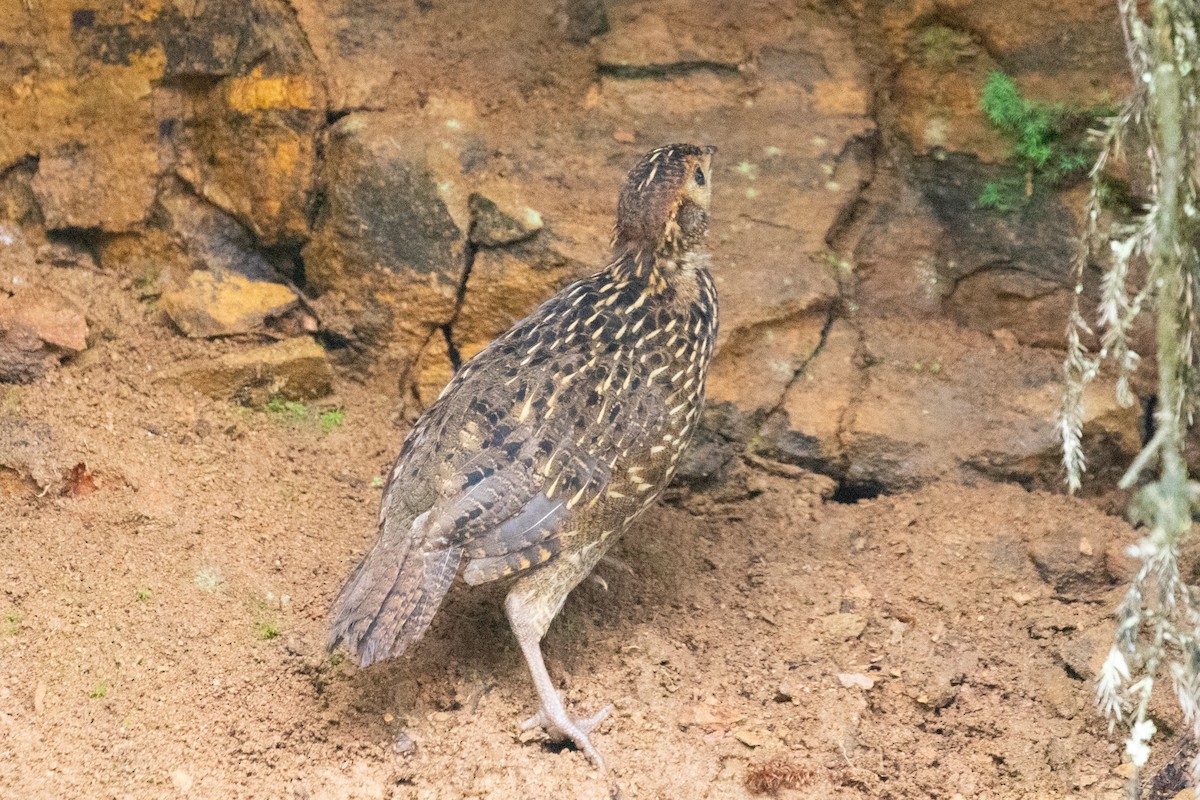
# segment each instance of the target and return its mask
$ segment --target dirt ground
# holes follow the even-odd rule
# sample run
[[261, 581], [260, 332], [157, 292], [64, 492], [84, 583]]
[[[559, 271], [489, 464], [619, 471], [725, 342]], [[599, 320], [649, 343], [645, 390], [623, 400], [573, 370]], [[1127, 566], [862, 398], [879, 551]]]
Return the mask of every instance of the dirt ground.
[[[341, 381], [337, 397], [305, 414], [253, 411], [188, 394], [155, 380], [162, 364], [243, 344], [199, 343], [164, 335], [160, 315], [102, 273], [58, 268], [57, 280], [109, 320], [104, 342], [38, 384], [4, 389], [0, 437], [50, 484], [41, 498], [9, 472], [0, 502], [0, 752], [0, 797], [386, 798], [737, 798], [749, 796], [745, 776], [763, 763], [782, 758], [808, 777], [782, 797], [879, 798], [1119, 797], [1119, 752], [1091, 708], [1091, 669], [1106, 650], [1121, 547], [1136, 535], [1125, 523], [1085, 501], [1000, 484], [932, 486], [916, 493], [840, 505], [827, 478], [764, 463], [743, 465], [723, 488], [706, 495], [675, 494], [645, 517], [615, 552], [631, 571], [609, 567], [575, 593], [545, 642], [550, 667], [572, 708], [588, 712], [611, 700], [618, 710], [595, 738], [612, 769], [604, 778], [574, 749], [518, 736], [517, 721], [533, 709], [534, 694], [493, 589], [457, 591], [411, 658], [361, 671], [324, 651], [327, 604], [373, 532], [381, 475], [401, 440], [394, 384]], [[342, 424], [321, 426], [319, 412], [335, 404], [345, 410]], [[89, 477], [71, 482], [60, 477], [82, 462]]]

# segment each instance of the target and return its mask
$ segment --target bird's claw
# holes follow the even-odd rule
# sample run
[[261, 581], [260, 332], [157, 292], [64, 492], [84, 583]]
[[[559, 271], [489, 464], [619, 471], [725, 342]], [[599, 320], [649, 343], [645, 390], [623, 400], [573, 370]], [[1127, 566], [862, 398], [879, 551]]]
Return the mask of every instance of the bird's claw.
[[543, 727], [551, 738], [570, 740], [594, 762], [602, 773], [605, 769], [603, 761], [587, 736], [609, 717], [616, 708], [610, 704], [591, 717], [587, 718], [572, 719], [563, 712], [549, 714], [544, 707], [538, 713], [521, 723], [520, 730], [525, 731], [539, 727]]
[[612, 555], [606, 555], [601, 558], [600, 563], [617, 569], [625, 572], [631, 576], [636, 575], [634, 569], [622, 560]]

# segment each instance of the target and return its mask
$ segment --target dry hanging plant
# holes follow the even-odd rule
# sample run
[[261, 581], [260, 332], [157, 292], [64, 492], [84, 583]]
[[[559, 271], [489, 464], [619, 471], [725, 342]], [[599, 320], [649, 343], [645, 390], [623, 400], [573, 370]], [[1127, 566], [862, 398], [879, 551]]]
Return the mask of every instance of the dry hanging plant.
[[[1200, 508], [1200, 484], [1188, 479], [1184, 441], [1197, 407], [1197, 292], [1200, 288], [1200, 216], [1196, 181], [1200, 171], [1200, 9], [1193, 0], [1151, 0], [1148, 20], [1139, 15], [1136, 1], [1119, 0], [1118, 5], [1134, 81], [1133, 92], [1101, 137], [1100, 154], [1092, 170], [1084, 233], [1074, 265], [1077, 283], [1069, 327], [1063, 405], [1060, 422], [1068, 487], [1077, 490], [1086, 464], [1081, 446], [1083, 389], [1106, 364], [1116, 369], [1118, 400], [1126, 405], [1136, 402], [1128, 382], [1140, 359], [1131, 344], [1131, 329], [1141, 313], [1153, 310], [1156, 320], [1158, 391], [1154, 433], [1120, 482], [1125, 489], [1140, 485], [1131, 508], [1131, 517], [1142, 526], [1143, 538], [1129, 550], [1142, 563], [1117, 611], [1117, 637], [1099, 675], [1096, 701], [1111, 725], [1124, 728], [1127, 757], [1137, 769], [1147, 762], [1155, 726], [1147, 711], [1157, 679], [1169, 678], [1191, 733], [1200, 738], [1200, 597], [1180, 576], [1179, 551], [1192, 532], [1192, 512]], [[1123, 146], [1136, 133], [1146, 140], [1149, 169], [1149, 202], [1135, 223], [1116, 227], [1107, 238], [1097, 230], [1103, 196], [1102, 175], [1110, 160], [1123, 157]], [[1112, 259], [1101, 280], [1097, 324], [1100, 336], [1100, 352], [1090, 353], [1084, 343], [1092, 332], [1081, 306], [1083, 272], [1096, 245], [1104, 237], [1112, 247]], [[1140, 257], [1147, 265], [1145, 278], [1136, 282], [1129, 266]], [[1139, 782], [1136, 768], [1129, 782], [1129, 797], [1139, 797]]]

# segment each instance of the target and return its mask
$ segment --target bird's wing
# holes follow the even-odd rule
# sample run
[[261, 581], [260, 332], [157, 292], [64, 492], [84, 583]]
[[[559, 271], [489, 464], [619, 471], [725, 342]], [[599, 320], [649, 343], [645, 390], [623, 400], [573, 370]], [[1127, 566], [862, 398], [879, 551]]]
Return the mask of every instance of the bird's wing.
[[454, 393], [468, 409], [457, 436], [468, 446], [457, 448], [444, 470], [443, 489], [426, 526], [427, 542], [437, 548], [460, 547], [467, 562], [463, 578], [475, 585], [533, 568], [557, 556], [576, 516], [573, 512], [599, 499], [609, 486], [613, 472], [626, 455], [660, 432], [666, 414], [649, 381], [629, 382], [623, 392], [613, 380], [644, 371], [635, 358], [608, 362], [581, 356], [556, 359], [540, 366], [526, 363], [521, 388], [515, 391], [499, 382], [483, 379], [478, 391], [470, 377]]
[[380, 518], [380, 536], [335, 601], [332, 641], [345, 640], [364, 665], [403, 650], [422, 635], [465, 558], [465, 580], [480, 584], [531, 568], [556, 557], [577, 508], [598, 498], [609, 485], [613, 468], [624, 457], [656, 445], [666, 424], [666, 411], [649, 375], [656, 367], [656, 359], [640, 359], [634, 354], [599, 359], [583, 351], [540, 360], [525, 356], [531, 345], [512, 335], [493, 344], [484, 357], [469, 362], [409, 436], [388, 481]]

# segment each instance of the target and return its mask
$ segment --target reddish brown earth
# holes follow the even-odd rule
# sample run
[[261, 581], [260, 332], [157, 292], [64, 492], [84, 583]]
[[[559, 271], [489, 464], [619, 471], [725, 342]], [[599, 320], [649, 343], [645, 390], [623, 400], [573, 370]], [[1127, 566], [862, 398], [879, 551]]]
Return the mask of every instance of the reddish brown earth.
[[[582, 47], [565, 43], [559, 4], [442, 2], [361, 3], [356, 0], [104, 4], [94, 12], [66, 0], [44, 0], [0, 15], [0, 98], [0, 381], [0, 413], [0, 798], [738, 799], [780, 777], [783, 798], [1121, 798], [1121, 748], [1092, 709], [1093, 675], [1111, 640], [1110, 613], [1129, 574], [1123, 548], [1137, 538], [1108, 489], [1138, 444], [1138, 409], [1118, 409], [1100, 385], [1087, 418], [1094, 477], [1084, 500], [1061, 495], [1053, 425], [1077, 188], [1054, 189], [1010, 217], [976, 208], [979, 184], [1002, 174], [1003, 144], [980, 118], [977, 92], [989, 69], [1004, 68], [1038, 100], [1091, 104], [1124, 90], [1119, 35], [1100, 0], [798, 3], [609, 2], [611, 32]], [[501, 587], [456, 591], [411, 657], [363, 671], [324, 651], [327, 604], [372, 535], [383, 475], [417, 406], [439, 390], [453, 366], [574, 276], [601, 267], [620, 176], [643, 150], [680, 139], [720, 145], [714, 181], [714, 269], [722, 297], [722, 335], [696, 465], [615, 551], [628, 570], [605, 566], [570, 599], [544, 644], [551, 672], [577, 713], [617, 704], [595, 739], [611, 770], [603, 777], [576, 750], [517, 732], [534, 694], [500, 607]], [[434, 178], [454, 235], [401, 264], [388, 259], [416, 200], [370, 192], [407, 169]], [[476, 242], [469, 193], [507, 210], [535, 209], [544, 227], [514, 234], [501, 223]], [[1156, 711], [1165, 731], [1173, 718], [1169, 700]]]
[[[574, 595], [546, 641], [551, 667], [572, 707], [587, 711], [612, 700], [618, 711], [597, 737], [612, 770], [601, 778], [579, 752], [519, 736], [516, 724], [535, 699], [493, 590], [458, 591], [411, 658], [362, 672], [324, 652], [326, 610], [334, 590], [370, 538], [380, 489], [373, 485], [402, 439], [393, 420], [395, 385], [342, 383], [328, 404], [344, 407], [345, 422], [325, 433], [313, 417], [296, 420], [185, 393], [154, 379], [163, 364], [221, 348], [162, 334], [158, 312], [128, 296], [111, 277], [67, 268], [59, 276], [67, 289], [91, 287], [91, 307], [122, 323], [122, 334], [36, 384], [5, 389], [0, 432], [10, 442], [42, 425], [53, 431], [24, 452], [29, 472], [49, 477], [41, 495], [11, 479], [1, 500], [0, 761], [0, 797], [738, 798], [749, 769], [778, 757], [811, 771], [813, 785], [781, 796], [854, 798], [1117, 797], [1119, 753], [1091, 708], [1091, 670], [1105, 651], [1121, 546], [1135, 535], [1125, 523], [1082, 501], [1001, 484], [935, 484], [917, 492], [846, 505], [831, 501], [832, 480], [760, 460], [740, 465], [723, 488], [703, 496], [677, 492], [633, 530], [616, 552], [633, 572], [607, 568]], [[95, 489], [56, 479], [83, 462]]]

